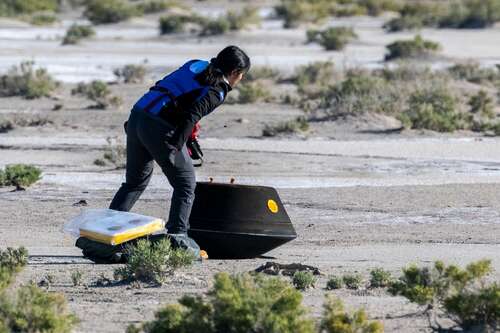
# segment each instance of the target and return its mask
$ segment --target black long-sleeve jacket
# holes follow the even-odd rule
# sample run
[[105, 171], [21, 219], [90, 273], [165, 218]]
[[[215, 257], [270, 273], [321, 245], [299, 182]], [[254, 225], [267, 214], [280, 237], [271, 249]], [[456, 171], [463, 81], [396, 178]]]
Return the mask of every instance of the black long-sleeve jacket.
[[177, 98], [177, 107], [173, 108], [168, 104], [161, 113], [161, 117], [177, 128], [168, 143], [179, 151], [189, 138], [196, 123], [203, 117], [211, 113], [216, 108], [223, 103], [228, 93], [232, 88], [227, 82], [223, 81], [206, 88], [207, 90], [200, 95], [200, 91], [195, 91], [182, 95]]

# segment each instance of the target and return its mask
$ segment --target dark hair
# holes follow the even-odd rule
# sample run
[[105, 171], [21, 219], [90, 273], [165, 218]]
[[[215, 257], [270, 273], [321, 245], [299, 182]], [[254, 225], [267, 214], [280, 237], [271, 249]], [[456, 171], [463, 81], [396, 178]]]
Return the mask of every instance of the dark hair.
[[196, 78], [202, 85], [213, 85], [223, 80], [223, 76], [229, 76], [234, 70], [245, 73], [250, 69], [250, 60], [246, 53], [237, 46], [228, 46], [218, 53], [217, 58], [212, 58], [209, 65], [206, 69], [196, 76]]

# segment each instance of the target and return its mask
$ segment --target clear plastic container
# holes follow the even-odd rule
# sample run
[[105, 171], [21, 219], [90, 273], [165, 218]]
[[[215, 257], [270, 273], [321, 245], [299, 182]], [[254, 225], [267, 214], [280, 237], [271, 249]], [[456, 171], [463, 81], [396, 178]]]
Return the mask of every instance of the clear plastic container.
[[88, 209], [67, 223], [64, 227], [64, 231], [76, 237], [85, 237], [104, 244], [116, 245], [147, 235], [151, 234], [164, 228], [166, 223], [161, 219], [128, 212], [123, 212], [107, 209]]

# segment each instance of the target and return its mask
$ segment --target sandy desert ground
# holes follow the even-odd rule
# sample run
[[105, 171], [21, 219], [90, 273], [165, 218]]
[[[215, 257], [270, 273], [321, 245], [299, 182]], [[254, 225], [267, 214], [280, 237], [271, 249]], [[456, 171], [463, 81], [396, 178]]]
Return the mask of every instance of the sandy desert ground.
[[[111, 88], [126, 101], [121, 109], [99, 110], [86, 109], [90, 102], [71, 96], [69, 92], [75, 82], [99, 78], [112, 80], [112, 69], [128, 63], [139, 63], [147, 58], [152, 78], [191, 57], [209, 57], [230, 42], [246, 48], [256, 64], [267, 64], [289, 72], [295, 65], [331, 58], [340, 65], [381, 66], [385, 44], [410, 33], [384, 34], [380, 27], [382, 18], [341, 19], [339, 24], [352, 24], [361, 37], [343, 52], [326, 52], [313, 45], [304, 45], [303, 31], [281, 29], [278, 21], [266, 21], [261, 29], [202, 40], [185, 36], [158, 38], [155, 20], [135, 19], [130, 22], [97, 28], [97, 37], [78, 46], [61, 47], [59, 38], [75, 17], [68, 16], [59, 27], [37, 28], [9, 20], [0, 21], [0, 72], [25, 59], [33, 59], [64, 83], [55, 99], [28, 101], [17, 98], [1, 98], [0, 115], [8, 117], [45, 117], [52, 122], [42, 127], [23, 127], [0, 135], [0, 167], [13, 163], [31, 163], [43, 169], [43, 179], [26, 191], [14, 191], [10, 188], [0, 188], [0, 247], [27, 246], [31, 260], [16, 283], [41, 279], [49, 273], [56, 278], [50, 290], [61, 292], [67, 297], [70, 307], [81, 320], [77, 332], [123, 332], [127, 325], [150, 319], [161, 304], [173, 302], [184, 293], [202, 293], [210, 287], [212, 274], [220, 271], [241, 272], [249, 271], [270, 260], [282, 263], [298, 262], [319, 267], [323, 273], [315, 289], [304, 292], [305, 302], [316, 316], [320, 313], [327, 275], [358, 271], [367, 278], [371, 268], [382, 267], [396, 274], [408, 263], [429, 264], [438, 259], [462, 265], [483, 258], [492, 258], [496, 279], [500, 274], [500, 139], [461, 133], [445, 135], [407, 131], [397, 134], [383, 134], [383, 123], [371, 118], [312, 124], [311, 133], [304, 137], [261, 138], [263, 126], [301, 115], [301, 110], [277, 104], [225, 105], [204, 120], [201, 144], [206, 154], [205, 166], [196, 170], [198, 179], [226, 182], [233, 176], [237, 183], [267, 185], [277, 188], [298, 233], [298, 239], [269, 253], [269, 257], [250, 260], [208, 260], [181, 271], [162, 287], [133, 288], [129, 286], [99, 287], [92, 285], [102, 273], [111, 279], [115, 265], [94, 265], [82, 257], [72, 238], [62, 232], [62, 226], [84, 208], [105, 208], [123, 179], [124, 170], [97, 166], [92, 162], [103, 155], [109, 137], [123, 143], [122, 123], [128, 117], [128, 108], [148, 85], [115, 85]], [[349, 306], [366, 308], [371, 318], [382, 320], [387, 332], [428, 332], [427, 323], [423, 316], [403, 316], [418, 309], [401, 297], [393, 297], [381, 290], [343, 291], [336, 292]], [[484, 64], [500, 63], [500, 46], [490, 41], [500, 38], [500, 27], [478, 31], [424, 30], [422, 35], [443, 43], [443, 58], [432, 65], [439, 66], [456, 59], [474, 58]], [[155, 170], [154, 179], [133, 211], [164, 218], [168, 208], [171, 190], [159, 170]], [[83, 272], [86, 286], [72, 287], [70, 273], [77, 269]], [[201, 9], [216, 14], [223, 6], [215, 4]], [[88, 202], [88, 207], [73, 206], [82, 199]], [[52, 111], [54, 105], [63, 103], [62, 110]]]

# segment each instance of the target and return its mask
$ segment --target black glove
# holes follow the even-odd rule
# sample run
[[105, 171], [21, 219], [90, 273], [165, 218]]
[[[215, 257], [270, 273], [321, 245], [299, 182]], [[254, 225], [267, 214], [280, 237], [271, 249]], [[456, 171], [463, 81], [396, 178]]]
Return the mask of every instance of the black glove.
[[203, 153], [200, 146], [198, 141], [195, 139], [189, 139], [186, 144], [188, 149], [189, 149], [191, 159], [200, 161], [198, 165], [195, 166], [201, 166], [203, 162]]

